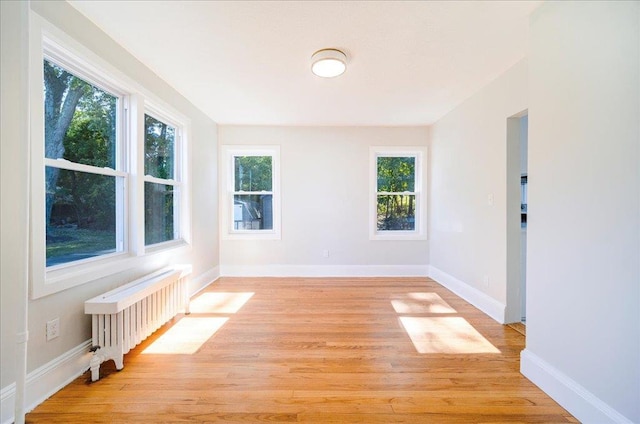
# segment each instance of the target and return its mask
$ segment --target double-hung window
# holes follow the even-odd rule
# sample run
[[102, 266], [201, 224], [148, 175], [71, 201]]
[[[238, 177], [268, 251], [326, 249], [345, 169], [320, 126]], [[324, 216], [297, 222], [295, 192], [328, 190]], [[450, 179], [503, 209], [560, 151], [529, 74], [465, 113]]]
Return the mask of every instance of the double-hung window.
[[45, 58], [43, 62], [44, 128], [44, 216], [46, 252], [46, 267], [54, 267], [85, 259], [105, 256], [125, 250], [125, 223], [124, 202], [129, 175], [124, 166], [124, 142], [122, 138], [123, 97], [106, 88], [78, 76], [50, 58]]
[[167, 119], [161, 119], [149, 114], [145, 114], [144, 173], [145, 245], [151, 245], [178, 239], [180, 235], [180, 190], [181, 192], [179, 149], [180, 135], [178, 127], [169, 123]]
[[371, 178], [372, 182], [370, 235], [372, 239], [424, 239], [426, 235], [426, 197], [423, 192], [424, 183], [423, 172], [423, 158], [426, 154], [422, 148], [404, 147], [376, 147], [371, 149]]
[[227, 189], [222, 195], [221, 202], [224, 213], [222, 221], [224, 238], [245, 238], [250, 237], [273, 239], [280, 239], [279, 160], [279, 148], [268, 146], [251, 147], [247, 146], [223, 146], [223, 156], [226, 166], [222, 167]]
[[31, 96], [30, 100], [31, 140], [31, 295], [37, 298], [143, 264], [169, 262], [173, 248], [188, 247], [189, 238], [186, 139], [188, 120], [145, 89], [42, 19], [34, 15], [33, 36], [31, 40]]

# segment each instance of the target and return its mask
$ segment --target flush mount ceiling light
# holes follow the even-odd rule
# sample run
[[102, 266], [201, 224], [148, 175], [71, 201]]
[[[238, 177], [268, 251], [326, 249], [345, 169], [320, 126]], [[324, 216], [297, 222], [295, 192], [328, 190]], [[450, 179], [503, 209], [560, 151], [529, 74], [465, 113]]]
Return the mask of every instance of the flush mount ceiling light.
[[311, 68], [313, 73], [319, 77], [330, 78], [338, 76], [345, 72], [346, 68], [346, 56], [342, 51], [335, 49], [323, 49], [316, 52], [312, 55], [312, 63]]

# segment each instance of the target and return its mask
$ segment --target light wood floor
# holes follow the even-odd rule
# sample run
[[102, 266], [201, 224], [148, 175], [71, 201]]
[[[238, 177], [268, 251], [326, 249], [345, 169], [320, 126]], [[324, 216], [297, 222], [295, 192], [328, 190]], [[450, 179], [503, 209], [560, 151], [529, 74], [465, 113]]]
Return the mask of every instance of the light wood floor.
[[27, 422], [57, 423], [288, 422], [343, 423], [577, 423], [573, 417], [519, 373], [519, 355], [524, 346], [524, 337], [513, 329], [498, 324], [450, 292], [427, 278], [341, 279], [221, 279], [192, 301], [192, 315], [178, 317], [125, 357], [125, 369], [117, 373], [110, 361], [102, 367], [100, 381], [91, 384], [88, 372], [28, 414]]

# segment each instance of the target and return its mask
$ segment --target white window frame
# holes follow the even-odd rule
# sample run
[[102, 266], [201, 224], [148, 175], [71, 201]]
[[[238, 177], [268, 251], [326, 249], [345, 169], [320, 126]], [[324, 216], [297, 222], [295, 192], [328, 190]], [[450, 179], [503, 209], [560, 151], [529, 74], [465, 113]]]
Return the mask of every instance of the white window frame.
[[[34, 299], [46, 296], [136, 267], [145, 267], [169, 264], [174, 256], [191, 250], [190, 165], [188, 142], [190, 121], [158, 98], [151, 92], [36, 13], [30, 11], [29, 54], [30, 58], [29, 73], [30, 95], [29, 99], [30, 121], [30, 180], [31, 192], [30, 215], [30, 297]], [[46, 266], [45, 185], [44, 168], [51, 165], [63, 169], [95, 173], [124, 178], [124, 183], [118, 188], [116, 196], [119, 210], [123, 211], [118, 218], [117, 230], [122, 236], [115, 253], [108, 254], [49, 267]], [[116, 139], [121, 143], [117, 151], [116, 169], [104, 169], [62, 160], [45, 158], [44, 148], [43, 63], [45, 59], [62, 67], [82, 79], [120, 98]], [[175, 167], [180, 166], [181, 197], [179, 214], [180, 232], [178, 239], [148, 246], [144, 246], [144, 111], [152, 111], [151, 115], [170, 120], [171, 124], [181, 128], [181, 157]]]
[[[370, 151], [370, 166], [369, 227], [369, 240], [427, 240], [427, 195], [425, 189], [427, 187], [426, 172], [427, 148], [422, 146], [371, 146]], [[415, 195], [415, 230], [377, 230], [377, 199], [379, 195], [388, 194], [397, 194], [399, 193], [379, 193], [377, 185], [377, 161], [379, 157], [415, 157], [415, 186], [413, 192], [404, 192], [399, 194]]]
[[[184, 125], [180, 123], [179, 118], [171, 116], [170, 112], [164, 111], [150, 102], [145, 105], [145, 114], [166, 124], [171, 126], [175, 129], [174, 152], [174, 178], [168, 179], [159, 178], [149, 175], [144, 174], [145, 156], [145, 143], [144, 136], [147, 131], [143, 131], [141, 156], [143, 181], [142, 190], [144, 194], [144, 183], [148, 182], [165, 185], [170, 185], [174, 187], [174, 199], [173, 210], [174, 232], [173, 239], [162, 242], [146, 245], [145, 243], [145, 250], [150, 251], [169, 246], [183, 239], [183, 225], [188, 225], [182, 217], [183, 211], [184, 183], [183, 185], [185, 165], [183, 158]], [[142, 232], [147, 224], [143, 222]], [[144, 200], [141, 207], [144, 209]]]
[[[223, 145], [221, 149], [220, 160], [220, 176], [222, 189], [220, 193], [221, 217], [220, 224], [222, 238], [228, 240], [239, 240], [256, 239], [281, 240], [280, 161], [280, 146], [255, 146]], [[234, 229], [234, 195], [239, 194], [262, 194], [272, 194], [273, 229], [269, 230], [249, 230], [245, 229], [239, 230]], [[234, 159], [241, 156], [270, 156], [272, 160], [272, 190], [268, 192], [236, 192], [234, 187], [235, 181], [234, 169], [235, 164]]]

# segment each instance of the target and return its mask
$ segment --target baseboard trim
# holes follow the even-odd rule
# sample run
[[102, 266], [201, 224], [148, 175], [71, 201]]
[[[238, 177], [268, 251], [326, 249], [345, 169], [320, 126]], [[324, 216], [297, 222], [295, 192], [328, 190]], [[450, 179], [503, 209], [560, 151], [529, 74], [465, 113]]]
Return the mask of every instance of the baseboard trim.
[[212, 268], [199, 276], [191, 280], [189, 288], [189, 293], [191, 297], [195, 295], [220, 278], [220, 266], [215, 266], [217, 267]]
[[580, 421], [587, 423], [607, 423], [632, 424], [632, 421], [625, 417], [575, 381], [526, 348], [521, 354], [520, 372], [556, 401]]
[[[26, 379], [25, 410], [30, 411], [61, 389], [70, 383], [89, 369], [91, 340], [88, 340], [63, 354], [28, 374]], [[0, 391], [0, 423], [9, 424], [14, 421], [16, 385], [12, 383]]]
[[429, 268], [429, 277], [468, 302], [501, 324], [505, 324], [505, 318], [506, 306], [481, 291], [462, 281], [431, 265]]
[[424, 277], [428, 276], [428, 266], [424, 265], [275, 265], [255, 266], [233, 265], [220, 265], [220, 274], [223, 276], [246, 277], [359, 277]]

